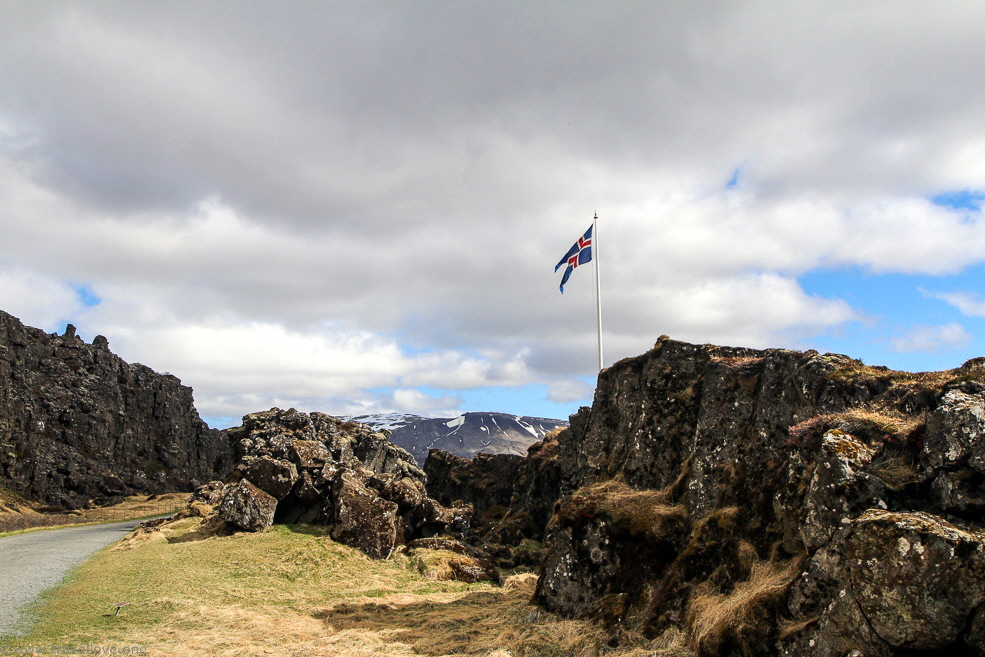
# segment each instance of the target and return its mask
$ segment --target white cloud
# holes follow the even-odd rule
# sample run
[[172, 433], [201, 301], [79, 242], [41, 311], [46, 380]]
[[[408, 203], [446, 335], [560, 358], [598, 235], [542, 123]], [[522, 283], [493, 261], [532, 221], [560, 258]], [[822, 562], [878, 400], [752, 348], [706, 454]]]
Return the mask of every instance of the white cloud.
[[548, 387], [548, 399], [554, 402], [563, 404], [570, 403], [585, 399], [591, 397], [595, 386], [582, 379], [570, 379], [556, 382]]
[[931, 297], [943, 300], [960, 310], [965, 316], [974, 317], [985, 317], [985, 300], [981, 299], [979, 295], [961, 292], [947, 293], [936, 293], [926, 292], [925, 294]]
[[934, 353], [959, 349], [963, 347], [970, 341], [972, 336], [959, 323], [951, 323], [941, 326], [920, 326], [914, 327], [902, 335], [890, 340], [892, 349], [899, 352], [921, 352]]
[[[985, 7], [949, 5], [927, 10], [918, 2], [834, 6], [753, 2], [574, 4], [462, 4], [433, 10], [385, 2], [243, 7], [236, 3], [7, 4], [0, 9], [0, 248], [0, 308], [47, 326], [71, 318], [127, 356], [191, 382], [207, 414], [233, 416], [275, 403], [351, 409], [453, 404], [454, 391], [491, 386], [549, 385], [553, 401], [585, 399], [578, 379], [595, 371], [595, 333], [592, 270], [577, 272], [562, 298], [552, 266], [598, 211], [607, 361], [642, 352], [663, 332], [679, 339], [759, 346], [799, 346], [865, 318], [864, 300], [810, 295], [797, 281], [805, 273], [838, 266], [877, 273], [956, 275], [985, 260], [985, 226], [980, 212], [949, 211], [926, 200], [942, 190], [985, 189], [980, 118], [985, 110], [985, 44], [977, 32]], [[89, 286], [102, 301], [96, 308], [83, 308], [72, 286]], [[926, 340], [955, 345], [961, 336], [938, 329]], [[939, 296], [966, 312], [978, 312], [965, 296]], [[741, 185], [725, 188], [737, 168]]]
[[15, 270], [0, 270], [0, 309], [16, 317], [29, 325], [55, 331], [62, 323], [71, 319], [74, 314], [83, 310], [83, 305], [70, 285], [41, 276], [31, 272]]
[[443, 395], [439, 397], [430, 396], [414, 389], [397, 389], [392, 392], [392, 402], [395, 410], [420, 414], [451, 415], [456, 415], [462, 403], [461, 399], [451, 395]]

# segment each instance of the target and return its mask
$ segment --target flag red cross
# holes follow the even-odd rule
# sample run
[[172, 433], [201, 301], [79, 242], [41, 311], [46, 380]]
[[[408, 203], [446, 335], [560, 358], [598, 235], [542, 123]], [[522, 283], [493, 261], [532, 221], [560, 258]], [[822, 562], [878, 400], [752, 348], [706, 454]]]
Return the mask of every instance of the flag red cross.
[[[591, 246], [591, 238], [579, 237], [577, 244], [579, 251], [586, 247]], [[578, 259], [579, 261], [580, 254], [576, 253], [568, 259], [567, 264], [576, 269], [579, 264]]]

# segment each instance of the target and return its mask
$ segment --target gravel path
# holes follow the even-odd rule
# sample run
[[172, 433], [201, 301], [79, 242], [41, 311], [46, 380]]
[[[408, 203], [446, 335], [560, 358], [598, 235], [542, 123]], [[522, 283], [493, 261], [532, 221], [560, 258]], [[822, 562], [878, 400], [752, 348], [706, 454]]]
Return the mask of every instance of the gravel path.
[[68, 572], [98, 550], [122, 538], [139, 522], [137, 520], [116, 523], [31, 532], [0, 539], [0, 637], [14, 633], [23, 608], [35, 600], [42, 591], [60, 582]]

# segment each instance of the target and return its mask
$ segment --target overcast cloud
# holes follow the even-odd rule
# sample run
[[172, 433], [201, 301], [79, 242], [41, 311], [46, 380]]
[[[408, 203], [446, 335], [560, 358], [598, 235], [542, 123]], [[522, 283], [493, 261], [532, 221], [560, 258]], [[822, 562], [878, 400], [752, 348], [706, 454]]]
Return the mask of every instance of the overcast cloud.
[[0, 6], [0, 309], [52, 332], [71, 320], [87, 340], [103, 333], [120, 356], [175, 374], [195, 389], [199, 411], [214, 423], [275, 405], [344, 414], [397, 410], [430, 414], [489, 409], [561, 417], [590, 402], [596, 366], [593, 270], [578, 269], [560, 296], [554, 264], [597, 214], [607, 363], [646, 351], [661, 333], [682, 340], [760, 347], [833, 348], [893, 366], [953, 366], [985, 351], [981, 288], [985, 249], [981, 204], [985, 183], [985, 5], [966, 2], [351, 2], [2, 2]]

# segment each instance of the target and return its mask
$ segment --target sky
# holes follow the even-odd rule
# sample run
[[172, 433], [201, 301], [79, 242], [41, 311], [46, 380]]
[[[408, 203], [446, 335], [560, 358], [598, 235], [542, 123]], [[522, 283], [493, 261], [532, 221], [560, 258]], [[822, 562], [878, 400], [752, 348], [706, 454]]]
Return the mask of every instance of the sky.
[[[0, 0], [0, 309], [51, 333], [72, 322], [86, 342], [102, 334], [121, 358], [174, 374], [193, 389], [198, 412], [214, 427], [239, 425], [241, 415], [275, 406], [345, 416], [392, 411], [451, 417], [465, 411], [496, 411], [562, 419], [591, 401], [597, 373], [595, 265], [599, 265], [605, 365], [648, 351], [661, 334], [689, 342], [844, 353], [873, 365], [916, 371], [950, 369], [985, 353], [985, 43], [985, 3], [920, 1], [498, 2], [247, 2], [237, 1], [87, 2]], [[598, 213], [594, 263], [576, 269], [561, 295], [555, 264]]]

